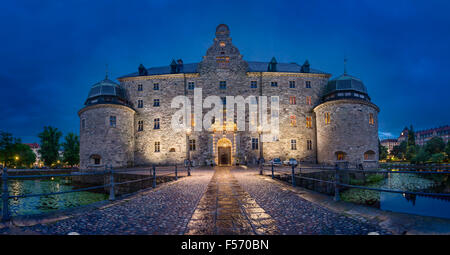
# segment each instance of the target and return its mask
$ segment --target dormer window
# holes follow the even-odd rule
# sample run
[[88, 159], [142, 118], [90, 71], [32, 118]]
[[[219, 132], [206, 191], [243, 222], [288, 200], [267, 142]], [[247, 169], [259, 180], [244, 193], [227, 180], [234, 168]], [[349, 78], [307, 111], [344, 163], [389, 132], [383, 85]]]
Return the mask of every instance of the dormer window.
[[226, 45], [226, 43], [222, 41], [219, 43], [220, 47], [225, 47]]

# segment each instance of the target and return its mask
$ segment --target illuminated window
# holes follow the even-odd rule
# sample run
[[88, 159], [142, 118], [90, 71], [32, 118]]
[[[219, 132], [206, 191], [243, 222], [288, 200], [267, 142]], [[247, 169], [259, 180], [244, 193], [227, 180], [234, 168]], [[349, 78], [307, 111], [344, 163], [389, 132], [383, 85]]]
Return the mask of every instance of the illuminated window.
[[311, 96], [306, 96], [306, 103], [307, 105], [311, 105], [312, 103]]
[[143, 108], [143, 100], [138, 100], [138, 108]]
[[370, 113], [369, 116], [369, 123], [370, 125], [374, 125], [374, 117], [372, 113]]
[[222, 41], [219, 43], [220, 47], [225, 47], [226, 45], [226, 43]]
[[160, 105], [160, 99], [154, 99], [154, 103], [153, 106], [155, 107], [159, 107]]
[[194, 119], [195, 115], [193, 114], [191, 114], [191, 126], [194, 127], [195, 127], [195, 117]]
[[296, 97], [294, 96], [290, 96], [289, 98], [289, 102], [291, 105], [295, 105], [296, 103]]
[[312, 150], [312, 140], [307, 140], [307, 150]]
[[277, 82], [271, 82], [271, 87], [278, 87], [278, 86]]
[[193, 90], [195, 87], [195, 83], [193, 82], [188, 82], [188, 88], [189, 90]]
[[305, 81], [305, 87], [307, 88], [311, 88], [311, 81]]
[[116, 127], [116, 116], [110, 116], [110, 127]]
[[226, 81], [220, 81], [219, 84], [219, 89], [225, 90], [227, 86]]
[[189, 150], [191, 151], [195, 151], [196, 149], [196, 143], [195, 139], [190, 139], [189, 142]]
[[252, 138], [252, 150], [258, 150], [259, 146], [259, 139], [257, 138]]
[[156, 90], [159, 90], [159, 83], [154, 83], [153, 86], [154, 84], [154, 88], [152, 89]]
[[295, 115], [291, 115], [290, 118], [290, 125], [294, 127], [296, 126], [296, 116]]
[[250, 87], [253, 88], [257, 88], [257, 81], [251, 81], [250, 83]]
[[138, 91], [143, 91], [143, 85], [142, 84], [138, 84]]
[[324, 118], [325, 124], [330, 124], [331, 122], [330, 118], [330, 114], [327, 112], [325, 113], [324, 114]]
[[155, 142], [155, 150], [153, 151], [157, 152], [160, 152], [160, 142], [158, 141], [159, 142]]
[[160, 119], [159, 118], [155, 118], [154, 121], [154, 129], [160, 129]]
[[143, 125], [143, 120], [139, 120], [141, 121], [138, 121], [138, 129], [139, 133], [141, 131], [143, 131], [143, 127], [144, 123]]
[[296, 81], [289, 81], [289, 88], [295, 88], [296, 87], [295, 82]]
[[342, 161], [345, 160], [346, 155], [345, 153], [340, 151], [341, 152], [336, 152], [336, 158], [338, 161]]
[[291, 150], [297, 150], [297, 144], [295, 139], [291, 139]]
[[375, 160], [375, 152], [370, 150], [364, 153], [364, 160]]
[[312, 128], [312, 118], [313, 117], [309, 116], [307, 117], [306, 118], [306, 127], [308, 128]]

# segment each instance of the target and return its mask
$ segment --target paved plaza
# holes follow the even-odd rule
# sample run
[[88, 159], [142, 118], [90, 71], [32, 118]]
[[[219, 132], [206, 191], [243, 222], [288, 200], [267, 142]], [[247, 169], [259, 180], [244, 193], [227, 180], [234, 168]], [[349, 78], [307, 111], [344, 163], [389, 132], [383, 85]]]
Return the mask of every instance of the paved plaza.
[[252, 235], [269, 234], [360, 234], [365, 235], [371, 232], [377, 232], [383, 234], [389, 234], [376, 224], [365, 220], [357, 220], [332, 211], [324, 207], [301, 198], [298, 194], [288, 189], [281, 183], [259, 175], [256, 170], [248, 170], [241, 168], [222, 167], [208, 170], [194, 170], [192, 176], [179, 179], [178, 181], [163, 184], [154, 190], [146, 191], [125, 200], [115, 202], [110, 205], [62, 220], [51, 223], [34, 225], [29, 227], [7, 227], [0, 229], [0, 233], [7, 234], [58, 234], [65, 235], [71, 232], [76, 232], [83, 235], [96, 234], [190, 234], [194, 235], [209, 234], [248, 234]]

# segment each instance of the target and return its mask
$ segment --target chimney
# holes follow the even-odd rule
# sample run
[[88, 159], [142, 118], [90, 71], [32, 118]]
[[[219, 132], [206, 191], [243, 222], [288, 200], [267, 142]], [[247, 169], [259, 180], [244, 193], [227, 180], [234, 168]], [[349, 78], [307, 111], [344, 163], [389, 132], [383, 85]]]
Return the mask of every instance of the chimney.
[[139, 76], [144, 76], [148, 75], [148, 71], [147, 70], [142, 63], [141, 65], [140, 63], [140, 67], [139, 65], [138, 70]]
[[177, 73], [183, 72], [183, 63], [182, 59], [178, 59], [177, 62]]
[[172, 60], [171, 64], [170, 65], [171, 72], [172, 74], [177, 73], [177, 65], [175, 61], [176, 60]]

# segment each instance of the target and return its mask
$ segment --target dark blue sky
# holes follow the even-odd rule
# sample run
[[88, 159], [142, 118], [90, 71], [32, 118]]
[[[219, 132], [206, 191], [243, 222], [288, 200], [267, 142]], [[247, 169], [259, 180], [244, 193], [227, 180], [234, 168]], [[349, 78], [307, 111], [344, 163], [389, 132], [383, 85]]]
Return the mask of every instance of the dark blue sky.
[[416, 130], [450, 124], [450, 82], [448, 75], [450, 68], [450, 1], [381, 1], [311, 1], [262, 1], [127, 1], [43, 1], [8, 1], [3, 3], [0, 18], [2, 37], [0, 41], [0, 80], [1, 88], [0, 111], [0, 130], [10, 132], [28, 142], [38, 142], [37, 134], [47, 125], [55, 126], [64, 132], [79, 132], [79, 119], [76, 112], [82, 107], [91, 85], [104, 78], [105, 64], [109, 65], [110, 76], [116, 77], [136, 71], [141, 62], [147, 67], [166, 65], [174, 58], [182, 58], [185, 63], [199, 62], [212, 42], [216, 26], [222, 22], [229, 25], [234, 43], [246, 60], [269, 61], [273, 55], [280, 62], [304, 62], [307, 58], [313, 67], [337, 75], [343, 73], [343, 57], [348, 56], [348, 72], [362, 79], [367, 87], [374, 103], [380, 107], [379, 124], [380, 134], [397, 135], [405, 125], [413, 124]]

